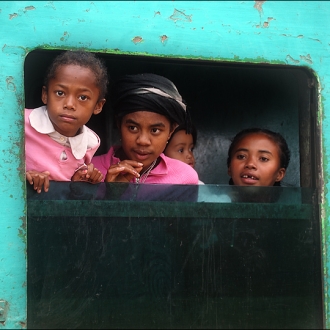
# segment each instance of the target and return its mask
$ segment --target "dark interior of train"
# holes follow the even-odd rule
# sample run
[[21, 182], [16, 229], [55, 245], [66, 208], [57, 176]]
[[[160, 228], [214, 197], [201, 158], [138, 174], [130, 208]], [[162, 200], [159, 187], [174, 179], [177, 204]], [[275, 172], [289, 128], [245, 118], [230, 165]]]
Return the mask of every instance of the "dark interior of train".
[[[196, 168], [200, 178], [205, 184], [228, 184], [229, 179], [226, 166], [227, 152], [232, 138], [242, 129], [252, 127], [262, 127], [281, 133], [287, 141], [291, 152], [291, 161], [281, 186], [296, 187], [316, 187], [318, 165], [315, 161], [317, 157], [317, 138], [315, 93], [316, 81], [311, 73], [306, 69], [296, 67], [279, 65], [258, 65], [195, 59], [178, 59], [159, 57], [97, 53], [107, 64], [109, 77], [112, 81], [123, 75], [150, 72], [165, 76], [174, 82], [183, 98], [186, 102], [198, 131], [197, 145], [195, 150]], [[42, 81], [47, 68], [60, 51], [56, 50], [34, 50], [27, 55], [24, 70], [25, 107], [34, 108], [42, 105], [41, 96]], [[113, 143], [118, 142], [118, 132], [113, 123], [111, 108], [107, 101], [101, 114], [92, 117], [87, 125], [101, 137], [101, 145], [96, 154], [105, 153]]]

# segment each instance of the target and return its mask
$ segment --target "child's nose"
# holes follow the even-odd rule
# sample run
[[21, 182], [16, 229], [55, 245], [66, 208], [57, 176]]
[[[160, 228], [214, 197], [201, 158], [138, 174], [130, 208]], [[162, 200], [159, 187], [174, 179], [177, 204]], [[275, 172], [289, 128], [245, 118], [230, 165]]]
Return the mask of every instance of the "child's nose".
[[65, 100], [65, 104], [64, 107], [68, 109], [73, 109], [74, 111], [75, 107], [75, 98], [72, 96], [68, 95]]
[[150, 139], [148, 134], [141, 132], [138, 136], [137, 143], [145, 145], [150, 145]]
[[194, 157], [192, 152], [187, 152], [186, 156], [188, 160], [189, 159], [190, 159]]
[[248, 157], [250, 158], [247, 158], [247, 160], [245, 164], [245, 167], [251, 169], [256, 169], [256, 164], [253, 158], [252, 157]]

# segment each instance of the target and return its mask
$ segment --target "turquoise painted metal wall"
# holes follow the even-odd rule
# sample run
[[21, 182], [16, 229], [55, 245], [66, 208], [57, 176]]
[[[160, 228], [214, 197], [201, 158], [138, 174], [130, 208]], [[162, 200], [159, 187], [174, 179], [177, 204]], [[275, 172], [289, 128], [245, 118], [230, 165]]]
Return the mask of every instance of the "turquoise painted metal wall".
[[[22, 121], [24, 104], [23, 69], [25, 56], [35, 48], [60, 49], [83, 48], [99, 52], [135, 54], [241, 62], [279, 64], [307, 67], [314, 71], [320, 84], [318, 113], [323, 146], [322, 170], [321, 176], [324, 180], [322, 207], [322, 221], [324, 276], [324, 287], [326, 327], [330, 328], [329, 315], [330, 300], [328, 296], [330, 258], [327, 246], [330, 241], [329, 179], [330, 175], [330, 132], [329, 128], [330, 96], [330, 2], [325, 1], [104, 1], [0, 1], [0, 64], [0, 97], [1, 191], [0, 239], [1, 243], [0, 268], [0, 328], [25, 328], [26, 321], [26, 224], [24, 162], [23, 152], [24, 146]], [[1, 315], [5, 301], [9, 306], [7, 315]]]

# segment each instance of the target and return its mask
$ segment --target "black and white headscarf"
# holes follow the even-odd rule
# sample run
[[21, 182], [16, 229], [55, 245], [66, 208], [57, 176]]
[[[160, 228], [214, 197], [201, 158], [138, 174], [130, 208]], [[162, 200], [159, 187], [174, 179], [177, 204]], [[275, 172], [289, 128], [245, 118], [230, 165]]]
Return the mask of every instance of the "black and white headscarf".
[[127, 114], [138, 111], [148, 111], [158, 113], [167, 117], [172, 124], [185, 124], [189, 129], [191, 126], [191, 120], [187, 110], [187, 107], [173, 82], [166, 78], [155, 74], [145, 73], [146, 74], [125, 75], [114, 83], [110, 96], [110, 101], [112, 104], [116, 121], [121, 120], [121, 118]]

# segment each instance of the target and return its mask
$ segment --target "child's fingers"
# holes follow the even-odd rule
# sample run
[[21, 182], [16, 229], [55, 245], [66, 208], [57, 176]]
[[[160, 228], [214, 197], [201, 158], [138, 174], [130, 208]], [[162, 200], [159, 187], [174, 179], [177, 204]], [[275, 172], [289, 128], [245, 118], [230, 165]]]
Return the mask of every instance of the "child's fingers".
[[123, 182], [128, 182], [134, 177], [138, 178], [140, 175], [136, 170], [129, 165], [122, 166], [121, 164], [113, 165], [108, 169], [105, 181], [108, 182], [116, 182], [114, 181]]
[[41, 193], [41, 191], [44, 181], [44, 175], [40, 174], [35, 174], [37, 175], [34, 175], [33, 179], [34, 185], [34, 189], [37, 190], [38, 193]]
[[103, 174], [100, 171], [96, 170], [94, 174], [93, 172], [92, 183], [98, 183], [102, 182], [103, 178]]
[[101, 172], [96, 168], [94, 168], [92, 173], [90, 174], [89, 181], [93, 183], [97, 183], [102, 181], [103, 176]]
[[75, 172], [71, 179], [73, 181], [79, 181], [86, 180], [87, 168], [85, 169], [81, 169]]
[[26, 172], [26, 178], [30, 185], [34, 184], [33, 183], [33, 180], [32, 175], [28, 172]]
[[26, 174], [26, 178], [31, 185], [33, 185], [34, 190], [36, 190], [39, 194], [41, 191], [43, 187], [45, 192], [47, 192], [49, 189], [49, 178], [50, 172], [48, 171], [41, 172], [31, 171], [27, 171]]
[[139, 162], [131, 160], [124, 160], [119, 162], [116, 164], [111, 166], [123, 166], [129, 168], [133, 168], [137, 170], [138, 172], [143, 169], [143, 164]]
[[108, 173], [117, 174], [124, 174], [122, 175], [129, 173], [136, 177], [140, 177], [140, 175], [138, 171], [134, 168], [130, 166], [123, 166], [119, 165], [118, 167], [109, 168]]
[[46, 176], [44, 182], [44, 191], [47, 192], [48, 192], [50, 183], [49, 178], [49, 176]]

